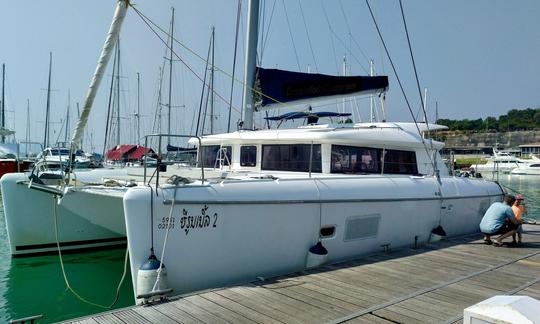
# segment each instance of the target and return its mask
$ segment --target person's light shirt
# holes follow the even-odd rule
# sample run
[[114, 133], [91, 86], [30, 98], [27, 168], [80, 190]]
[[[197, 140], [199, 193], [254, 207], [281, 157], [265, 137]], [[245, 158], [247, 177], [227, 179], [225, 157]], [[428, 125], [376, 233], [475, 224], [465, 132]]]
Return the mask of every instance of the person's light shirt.
[[514, 214], [511, 207], [505, 204], [500, 202], [496, 202], [491, 205], [486, 212], [480, 224], [480, 229], [482, 233], [491, 234], [497, 232], [501, 226], [503, 226], [506, 220], [512, 221], [514, 218]]

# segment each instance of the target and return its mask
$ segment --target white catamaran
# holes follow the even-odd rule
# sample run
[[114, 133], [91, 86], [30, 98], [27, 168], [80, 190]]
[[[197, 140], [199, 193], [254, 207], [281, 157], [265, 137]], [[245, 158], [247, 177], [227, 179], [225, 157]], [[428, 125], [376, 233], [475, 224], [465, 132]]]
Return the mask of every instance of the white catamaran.
[[[149, 296], [164, 294], [167, 286], [181, 293], [297, 271], [326, 262], [334, 262], [379, 250], [383, 246], [397, 247], [427, 242], [434, 229], [438, 234], [457, 235], [476, 232], [483, 213], [492, 202], [501, 200], [503, 189], [493, 181], [451, 177], [438, 152], [444, 143], [423, 139], [423, 131], [439, 129], [443, 126], [409, 123], [374, 123], [310, 125], [293, 129], [253, 130], [253, 114], [257, 106], [270, 107], [275, 99], [282, 103], [303, 101], [316, 97], [348, 96], [385, 92], [388, 86], [387, 77], [338, 77], [319, 74], [308, 74], [255, 67], [259, 1], [251, 0], [249, 6], [248, 45], [246, 49], [243, 130], [230, 133], [191, 138], [190, 143], [196, 146], [198, 165], [194, 168], [179, 166], [166, 170], [170, 178], [166, 183], [144, 181], [144, 185], [111, 189], [103, 186], [66, 187], [60, 194], [51, 189], [49, 194], [62, 195], [59, 206], [70, 210], [70, 196], [79, 197], [76, 207], [94, 211], [77, 215], [89, 223], [118, 233], [124, 228], [127, 235], [134, 294], [139, 302]], [[78, 143], [91, 107], [91, 98], [83, 113], [71, 143]], [[123, 18], [127, 2], [120, 0], [111, 30], [119, 30], [117, 15]], [[2, 179], [2, 185], [32, 191], [17, 181], [30, 181], [26, 180]], [[96, 78], [103, 74], [101, 59], [88, 95], [97, 90]], [[102, 201], [108, 201], [117, 207], [99, 217], [94, 216], [106, 210]], [[4, 196], [4, 206], [21, 204], [17, 198]], [[6, 208], [6, 218], [14, 219], [17, 213]], [[40, 194], [46, 194], [48, 186], [42, 186]], [[167, 271], [166, 281], [163, 269], [165, 264]], [[44, 217], [36, 212], [34, 218]]]
[[[123, 199], [134, 292], [138, 301], [164, 292], [162, 268], [166, 264], [168, 286], [177, 294], [297, 271], [325, 262], [333, 262], [380, 250], [382, 246], [398, 247], [427, 242], [434, 228], [451, 236], [476, 232], [484, 211], [495, 201], [500, 201], [504, 190], [495, 182], [451, 177], [438, 152], [444, 143], [432, 141], [427, 145], [422, 132], [443, 127], [435, 125], [404, 123], [371, 123], [324, 125], [311, 125], [289, 130], [253, 130], [253, 113], [258, 105], [271, 106], [273, 100], [284, 102], [307, 100], [316, 96], [354, 95], [387, 91], [387, 77], [334, 77], [318, 74], [308, 74], [255, 67], [256, 55], [259, 0], [251, 0], [249, 6], [248, 45], [246, 51], [243, 130], [231, 133], [193, 138], [190, 142], [198, 147], [199, 177], [193, 177], [193, 172], [179, 170], [167, 184], [133, 187], [128, 190]], [[210, 170], [221, 170], [215, 177], [207, 175]]]

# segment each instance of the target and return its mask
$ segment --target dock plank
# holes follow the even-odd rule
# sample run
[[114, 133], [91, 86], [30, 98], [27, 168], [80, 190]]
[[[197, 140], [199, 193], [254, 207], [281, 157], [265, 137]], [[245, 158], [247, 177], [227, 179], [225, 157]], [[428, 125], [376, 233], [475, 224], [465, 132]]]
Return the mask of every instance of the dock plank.
[[73, 323], [109, 324], [132, 323], [263, 323], [267, 324], [282, 323], [436, 323], [459, 319], [464, 308], [496, 295], [505, 294], [527, 295], [540, 300], [540, 231], [526, 231], [523, 238], [526, 244], [523, 248], [495, 247], [483, 244], [480, 233], [421, 246], [416, 249], [408, 248], [368, 256], [274, 278], [188, 295], [163, 303], [145, 307], [137, 306], [74, 320]]

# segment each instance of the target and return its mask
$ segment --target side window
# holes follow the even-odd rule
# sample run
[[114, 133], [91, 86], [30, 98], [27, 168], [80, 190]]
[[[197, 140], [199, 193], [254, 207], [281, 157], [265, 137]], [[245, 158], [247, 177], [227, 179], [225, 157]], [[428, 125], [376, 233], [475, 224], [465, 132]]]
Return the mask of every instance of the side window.
[[[262, 145], [262, 170], [269, 170], [292, 171], [301, 172], [309, 172], [311, 163], [311, 172], [321, 172], [321, 144], [291, 144], [289, 145]], [[312, 161], [310, 161], [311, 150], [313, 147], [312, 157]]]
[[240, 149], [240, 165], [243, 166], [252, 167], [256, 166], [257, 147], [255, 146], [241, 146]]
[[[223, 165], [228, 165], [231, 160], [231, 156], [232, 148], [231, 146], [224, 146], [220, 147], [219, 145], [211, 145], [209, 146], [202, 146], [202, 161], [203, 167], [213, 168], [215, 167], [219, 167], [218, 157], [223, 160]], [[225, 156], [222, 154], [225, 153]]]
[[202, 154], [202, 161], [203, 167], [214, 167], [217, 156], [218, 151], [220, 147], [219, 145], [214, 145], [210, 146], [202, 146], [200, 150], [200, 154]]
[[350, 173], [354, 174], [359, 173], [381, 173], [380, 160], [381, 149], [360, 147], [339, 145], [332, 145], [331, 162], [331, 173]]
[[414, 151], [390, 150], [386, 150], [384, 157], [384, 173], [399, 174], [418, 174], [417, 164], [416, 160], [416, 156]]

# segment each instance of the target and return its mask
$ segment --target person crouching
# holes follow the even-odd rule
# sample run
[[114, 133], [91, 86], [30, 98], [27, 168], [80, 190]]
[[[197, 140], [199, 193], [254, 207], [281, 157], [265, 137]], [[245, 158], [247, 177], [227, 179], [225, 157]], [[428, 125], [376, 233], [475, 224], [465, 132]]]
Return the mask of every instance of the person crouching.
[[[484, 241], [488, 244], [492, 244], [496, 246], [501, 246], [503, 245], [502, 241], [506, 238], [515, 234], [522, 221], [516, 219], [513, 211], [511, 207], [515, 203], [515, 198], [511, 195], [506, 195], [504, 198], [504, 203], [496, 202], [491, 205], [485, 213], [480, 224], [480, 229], [484, 235]], [[492, 241], [491, 238], [492, 235], [501, 235]]]

